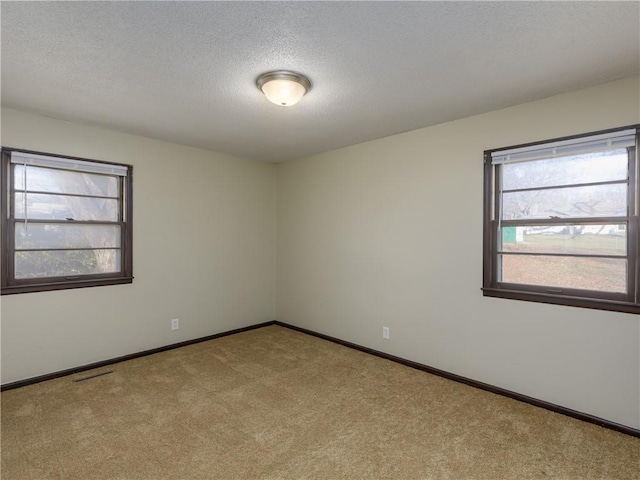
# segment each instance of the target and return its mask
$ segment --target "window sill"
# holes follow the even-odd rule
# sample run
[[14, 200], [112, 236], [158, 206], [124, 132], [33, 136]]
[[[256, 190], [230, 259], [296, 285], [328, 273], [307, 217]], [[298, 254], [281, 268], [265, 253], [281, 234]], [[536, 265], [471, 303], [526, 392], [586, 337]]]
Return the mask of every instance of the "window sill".
[[619, 312], [636, 314], [640, 314], [640, 305], [634, 303], [618, 301], [569, 296], [513, 290], [493, 288], [482, 288], [483, 296], [535, 302], [576, 307], [602, 310]]
[[3, 286], [1, 290], [1, 295], [7, 295], [25, 293], [29, 293], [70, 289], [125, 284], [129, 284], [133, 282], [133, 277], [114, 277], [116, 278], [91, 279], [70, 281], [20, 285]]

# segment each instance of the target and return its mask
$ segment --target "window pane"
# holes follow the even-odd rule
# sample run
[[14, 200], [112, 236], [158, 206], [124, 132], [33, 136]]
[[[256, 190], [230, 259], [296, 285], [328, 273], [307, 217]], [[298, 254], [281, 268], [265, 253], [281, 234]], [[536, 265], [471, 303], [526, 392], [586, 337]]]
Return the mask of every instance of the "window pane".
[[552, 253], [607, 255], [627, 255], [627, 235], [625, 223], [616, 225], [574, 225], [511, 227], [502, 227], [502, 251], [509, 252]]
[[[27, 193], [27, 218], [34, 219], [57, 219], [62, 220], [70, 218], [77, 220], [118, 221], [118, 200], [59, 195], [33, 194]], [[25, 214], [24, 193], [15, 193], [15, 218], [23, 219]]]
[[521, 192], [503, 193], [502, 219], [535, 219], [555, 217], [565, 218], [574, 217], [627, 216], [627, 184], [615, 184], [581, 187], [571, 187], [548, 190], [537, 190]]
[[627, 264], [626, 260], [594, 258], [558, 257], [514, 255], [499, 255], [502, 259], [502, 282], [543, 286], [554, 288], [570, 288], [621, 293], [626, 293], [626, 273]]
[[120, 247], [120, 225], [87, 225], [65, 224], [49, 224], [31, 223], [25, 228], [24, 223], [16, 223], [15, 234], [15, 249], [54, 248], [102, 248], [109, 247], [116, 248]]
[[[77, 172], [55, 169], [27, 166], [27, 190], [60, 193], [118, 197], [118, 179], [114, 176]], [[14, 173], [14, 188], [17, 190], [24, 190], [24, 166], [16, 163]]]
[[80, 250], [15, 252], [15, 278], [30, 278], [108, 273], [120, 272], [120, 249], [110, 250]]
[[502, 168], [503, 190], [540, 187], [621, 180], [627, 179], [628, 174], [628, 155], [626, 149], [607, 152], [602, 152], [543, 160], [506, 164]]

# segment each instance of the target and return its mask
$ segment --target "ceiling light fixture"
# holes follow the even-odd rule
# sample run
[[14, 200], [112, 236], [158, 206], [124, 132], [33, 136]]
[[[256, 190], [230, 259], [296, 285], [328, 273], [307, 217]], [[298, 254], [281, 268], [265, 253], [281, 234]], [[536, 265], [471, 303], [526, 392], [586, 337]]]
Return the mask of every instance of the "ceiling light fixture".
[[275, 104], [283, 106], [292, 106], [299, 102], [302, 97], [311, 89], [311, 83], [309, 79], [303, 75], [295, 72], [282, 70], [267, 72], [259, 76], [256, 81], [256, 85], [265, 95], [269, 100]]

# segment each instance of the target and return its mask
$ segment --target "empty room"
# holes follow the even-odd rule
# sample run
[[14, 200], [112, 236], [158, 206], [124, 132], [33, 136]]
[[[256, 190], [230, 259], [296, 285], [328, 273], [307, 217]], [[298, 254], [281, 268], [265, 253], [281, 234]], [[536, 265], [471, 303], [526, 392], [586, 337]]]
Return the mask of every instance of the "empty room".
[[322, 2], [318, 1], [130, 2], [1, 1], [1, 19], [1, 427], [2, 480], [181, 479], [640, 479], [640, 2], [624, 2]]

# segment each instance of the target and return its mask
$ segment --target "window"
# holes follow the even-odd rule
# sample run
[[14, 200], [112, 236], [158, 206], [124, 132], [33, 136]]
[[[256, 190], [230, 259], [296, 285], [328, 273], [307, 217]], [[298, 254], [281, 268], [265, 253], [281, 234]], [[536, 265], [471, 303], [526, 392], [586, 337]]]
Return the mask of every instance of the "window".
[[484, 268], [483, 295], [489, 296], [635, 313], [640, 313], [639, 227], [638, 222], [639, 199], [637, 147], [640, 129], [636, 126], [485, 152], [484, 237]]
[[2, 294], [8, 294], [118, 284], [132, 283], [132, 166], [3, 148], [2, 153], [2, 258], [1, 286]]

